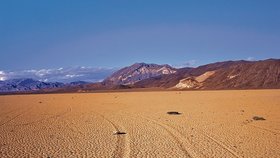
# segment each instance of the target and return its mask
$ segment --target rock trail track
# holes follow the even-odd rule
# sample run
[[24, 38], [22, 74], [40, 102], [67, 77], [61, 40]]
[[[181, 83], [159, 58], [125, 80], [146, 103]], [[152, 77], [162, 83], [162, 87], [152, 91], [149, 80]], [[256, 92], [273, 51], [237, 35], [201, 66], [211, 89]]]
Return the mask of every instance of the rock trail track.
[[[134, 117], [140, 118], [146, 120], [155, 124], [160, 128], [162, 128], [168, 132], [172, 138], [176, 141], [178, 146], [184, 153], [185, 157], [207, 157], [207, 155], [204, 155], [198, 151], [195, 147], [194, 148], [189, 140], [188, 142], [187, 136], [188, 134], [187, 133], [183, 133], [173, 127], [169, 125], [142, 115], [134, 115]], [[228, 153], [227, 157], [235, 157], [239, 158], [242, 156], [240, 156], [233, 150], [226, 145], [219, 141], [219, 140], [212, 137], [205, 132], [201, 130], [195, 129], [197, 135], [201, 135], [203, 136], [203, 140], [201, 141], [207, 141], [211, 144], [215, 143], [216, 144], [221, 148], [217, 148], [218, 151], [224, 150], [225, 153]], [[130, 114], [126, 114], [126, 116], [128, 115]]]
[[[117, 137], [116, 147], [113, 153], [113, 156], [111, 157], [117, 158], [121, 158], [121, 157], [125, 158], [129, 157], [130, 148], [129, 147], [129, 133], [119, 135], [115, 135], [115, 137]], [[96, 112], [94, 113], [100, 116], [105, 120], [113, 127], [112, 133], [113, 135], [113, 131], [114, 132], [121, 131], [119, 132], [125, 131], [123, 127], [122, 127], [118, 124], [109, 119], [103, 115]]]

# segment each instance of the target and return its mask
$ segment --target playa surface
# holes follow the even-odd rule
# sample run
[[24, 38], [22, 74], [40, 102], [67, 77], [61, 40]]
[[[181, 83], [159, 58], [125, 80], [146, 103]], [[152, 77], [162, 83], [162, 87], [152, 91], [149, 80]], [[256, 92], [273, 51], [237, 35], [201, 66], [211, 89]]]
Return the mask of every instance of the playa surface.
[[[280, 157], [280, 90], [229, 90], [225, 91], [176, 91], [154, 92], [132, 92], [98, 93], [58, 94], [0, 96], [0, 157], [122, 157], [238, 157]], [[172, 111], [177, 113], [167, 113]]]

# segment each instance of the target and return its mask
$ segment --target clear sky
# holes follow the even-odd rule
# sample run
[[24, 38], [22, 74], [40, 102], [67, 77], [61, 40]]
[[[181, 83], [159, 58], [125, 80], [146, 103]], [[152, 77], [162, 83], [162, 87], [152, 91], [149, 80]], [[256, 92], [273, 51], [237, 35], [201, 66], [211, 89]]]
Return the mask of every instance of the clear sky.
[[36, 0], [0, 0], [0, 70], [34, 69], [68, 67], [73, 66], [112, 67], [120, 67], [129, 65], [135, 62], [141, 62], [177, 65], [190, 63], [195, 65], [199, 65], [211, 62], [226, 60], [280, 58], [280, 0], [129, 0], [125, 1], [121, 0]]

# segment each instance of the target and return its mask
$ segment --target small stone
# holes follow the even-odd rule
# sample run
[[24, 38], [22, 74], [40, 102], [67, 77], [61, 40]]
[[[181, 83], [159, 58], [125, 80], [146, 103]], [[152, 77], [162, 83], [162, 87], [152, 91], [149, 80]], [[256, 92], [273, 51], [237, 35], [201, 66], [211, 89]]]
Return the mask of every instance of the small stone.
[[127, 133], [119, 131], [115, 131], [114, 130], [113, 135], [123, 135]]
[[182, 114], [176, 111], [170, 111], [168, 112], [167, 113], [167, 114], [172, 115], [180, 115]]
[[257, 116], [254, 116], [253, 119], [254, 120], [258, 121], [261, 120], [267, 120], [265, 118]]

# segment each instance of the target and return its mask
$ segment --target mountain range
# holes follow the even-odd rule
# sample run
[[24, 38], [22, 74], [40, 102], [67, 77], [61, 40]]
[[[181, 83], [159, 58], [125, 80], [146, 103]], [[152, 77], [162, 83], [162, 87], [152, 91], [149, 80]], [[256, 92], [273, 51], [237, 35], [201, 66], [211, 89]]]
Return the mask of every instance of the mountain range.
[[100, 90], [141, 89], [153, 89], [176, 90], [223, 89], [265, 89], [280, 88], [280, 59], [266, 59], [268, 60], [252, 61], [247, 61], [243, 60], [218, 62], [200, 66], [195, 68], [190, 67], [180, 68], [174, 68], [168, 65], [164, 65], [141, 63], [136, 63], [130, 66], [121, 69], [111, 74], [101, 82], [91, 83], [78, 81], [66, 84], [58, 82], [43, 82], [31, 79], [19, 79], [4, 81], [0, 81], [0, 92], [20, 92], [24, 91], [45, 93], [58, 92], [88, 92]]
[[0, 92], [10, 92], [27, 91], [34, 91], [44, 89], [59, 88], [64, 86], [64, 84], [59, 82], [43, 82], [29, 78], [25, 78], [27, 79], [13, 79], [5, 81], [0, 81]]
[[68, 83], [56, 82], [45, 82], [36, 80], [29, 78], [24, 78], [20, 79], [13, 79], [4, 81], [0, 81], [0, 93], [11, 92], [29, 92], [41, 90], [45, 90], [50, 89], [48, 90], [53, 90], [61, 88], [73, 87], [85, 84], [87, 84], [90, 82], [81, 81], [77, 81]]

